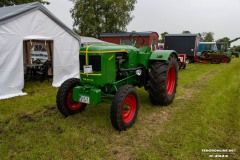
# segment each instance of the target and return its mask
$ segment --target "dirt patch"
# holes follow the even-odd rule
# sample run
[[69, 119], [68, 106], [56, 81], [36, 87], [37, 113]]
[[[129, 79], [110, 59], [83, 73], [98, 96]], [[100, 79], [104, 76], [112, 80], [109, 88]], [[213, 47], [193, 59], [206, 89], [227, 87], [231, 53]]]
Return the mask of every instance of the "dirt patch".
[[8, 126], [9, 125], [11, 120], [9, 119], [5, 120], [4, 122], [0, 122], [0, 127], [1, 125], [0, 129], [0, 133], [1, 135], [4, 131], [4, 128]]
[[58, 111], [56, 106], [44, 106], [44, 110], [45, 109], [43, 113], [43, 116], [46, 117], [52, 116], [58, 114]]
[[58, 113], [57, 108], [56, 106], [44, 106], [42, 110], [37, 110], [32, 113], [22, 113], [18, 116], [18, 120], [22, 123], [31, 122], [31, 123], [33, 122], [37, 122], [44, 118], [45, 117], [49, 117], [57, 114]]
[[169, 117], [169, 113], [167, 111], [163, 110], [159, 113], [157, 112], [155, 112], [148, 116], [144, 117], [145, 121], [150, 124], [161, 124], [167, 121]]
[[59, 134], [63, 133], [63, 129], [62, 131], [61, 127], [57, 127], [57, 133], [61, 133]]
[[28, 92], [28, 95], [33, 96], [35, 95], [36, 91], [32, 90], [34, 91]]
[[24, 122], [35, 122], [36, 120], [31, 116], [33, 115], [27, 114], [25, 115], [24, 115], [20, 117], [19, 116], [19, 121], [23, 123]]
[[49, 110], [56, 110], [58, 108], [55, 106], [45, 106], [42, 108]]
[[138, 130], [138, 139], [141, 139], [141, 142], [138, 142], [140, 143], [136, 145], [141, 145], [141, 147], [148, 147], [149, 143], [149, 142], [152, 138], [153, 137], [157, 135], [161, 134], [162, 131], [160, 126], [164, 125], [167, 122], [171, 120], [171, 109], [164, 110], [159, 108], [160, 109], [156, 109], [156, 111], [146, 116], [139, 119], [137, 123], [140, 123], [141, 126], [145, 126], [146, 127], [142, 127], [141, 130]]
[[196, 94], [200, 92], [198, 89], [189, 88], [185, 88], [183, 93], [180, 94], [175, 97], [176, 100], [189, 100], [193, 98]]
[[129, 146], [127, 145], [123, 146], [125, 147], [119, 146], [115, 148], [111, 150], [113, 151], [111, 151], [113, 155], [114, 155], [116, 160], [129, 160], [133, 159], [132, 156], [132, 155], [129, 151], [133, 149]]

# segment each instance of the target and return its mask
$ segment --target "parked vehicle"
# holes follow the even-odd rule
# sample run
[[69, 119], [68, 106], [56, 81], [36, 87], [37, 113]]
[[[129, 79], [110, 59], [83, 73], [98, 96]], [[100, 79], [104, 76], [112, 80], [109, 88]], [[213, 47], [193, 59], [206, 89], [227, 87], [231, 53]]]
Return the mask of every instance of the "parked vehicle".
[[217, 43], [215, 42], [199, 42], [198, 47], [198, 48], [197, 52], [200, 53], [204, 51], [217, 51], [218, 50], [217, 45]]
[[237, 41], [240, 37], [236, 38], [227, 42], [199, 42], [198, 49], [198, 54], [200, 55], [195, 57], [195, 61], [201, 63], [206, 63], [210, 62], [214, 64], [223, 63], [229, 63], [231, 60], [232, 55], [235, 55], [235, 57], [239, 57], [239, 55], [235, 53], [238, 53], [236, 52], [230, 52], [229, 49], [228, 49], [231, 43]]
[[231, 55], [237, 57], [235, 58], [239, 58], [239, 56], [240, 52], [233, 51], [232, 50]]
[[228, 56], [224, 54], [220, 54], [212, 51], [203, 51], [201, 54], [201, 55], [195, 57], [195, 62], [204, 63], [212, 62], [210, 63], [214, 64], [225, 63], [229, 63], [231, 60], [232, 59]]
[[236, 41], [240, 39], [240, 37], [239, 37], [237, 38], [236, 38], [227, 42], [223, 43], [225, 42], [222, 42], [221, 49], [221, 51], [229, 54], [232, 56], [236, 56], [234, 57], [237, 58], [239, 57], [239, 52], [233, 51], [230, 52], [229, 50], [230, 46], [231, 43]]
[[200, 38], [199, 34], [168, 34], [164, 36], [166, 37], [165, 38], [164, 49], [169, 50], [174, 50], [179, 54], [186, 54], [186, 62], [189, 63], [194, 62], [194, 58], [196, 55], [198, 47], [198, 45]]
[[179, 69], [185, 69], [186, 67], [186, 54], [178, 54], [178, 57], [180, 61], [179, 62]]
[[[129, 35], [129, 39], [133, 44], [133, 46], [125, 45], [115, 45], [111, 44], [99, 45], [92, 45], [81, 48], [80, 53], [80, 79], [74, 78], [69, 79], [64, 82], [59, 89], [57, 95], [57, 106], [59, 110], [64, 116], [69, 116], [84, 111], [87, 105], [96, 105], [100, 103], [104, 103], [111, 104], [111, 109], [110, 116], [111, 122], [114, 128], [120, 131], [125, 130], [133, 125], [137, 117], [139, 106], [139, 96], [135, 87], [144, 87], [147, 92], [148, 90], [150, 102], [154, 105], [161, 105], [165, 106], [171, 104], [175, 96], [178, 78], [178, 57], [176, 52], [172, 50], [156, 50], [152, 52], [149, 46], [142, 47], [138, 49], [134, 47], [137, 41], [133, 41], [133, 36], [136, 36], [136, 33]], [[144, 44], [144, 39], [141, 35], [137, 34], [142, 40], [142, 44]]]

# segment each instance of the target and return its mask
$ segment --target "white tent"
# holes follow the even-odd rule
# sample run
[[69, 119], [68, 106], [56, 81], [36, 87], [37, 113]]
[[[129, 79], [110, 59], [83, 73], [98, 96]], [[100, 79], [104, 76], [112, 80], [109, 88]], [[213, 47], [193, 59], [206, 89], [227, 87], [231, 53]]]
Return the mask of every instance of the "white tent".
[[90, 45], [95, 44], [111, 44], [108, 42], [104, 41], [91, 37], [80, 36], [81, 38], [81, 46], [83, 46], [81, 47]]
[[24, 85], [24, 74], [25, 52], [27, 44], [32, 46], [32, 43], [41, 41], [43, 44], [48, 45], [52, 53], [51, 58], [53, 66], [53, 86], [59, 86], [67, 79], [73, 77], [79, 78], [79, 59], [80, 37], [76, 34], [60, 21], [42, 5], [38, 2], [0, 8], [0, 99], [3, 99], [26, 94], [22, 92]]

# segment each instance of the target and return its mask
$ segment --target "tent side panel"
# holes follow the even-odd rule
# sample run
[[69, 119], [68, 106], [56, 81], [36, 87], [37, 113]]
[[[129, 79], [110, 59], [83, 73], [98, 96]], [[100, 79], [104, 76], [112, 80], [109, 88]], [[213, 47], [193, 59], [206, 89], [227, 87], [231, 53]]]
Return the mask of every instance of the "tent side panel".
[[23, 49], [23, 45], [22, 40], [19, 36], [15, 34], [10, 32], [11, 31], [8, 27], [8, 31], [4, 30], [4, 26], [0, 26], [0, 51], [1, 49], [0, 56], [1, 56], [0, 61], [0, 99], [2, 99], [9, 98], [15, 96], [21, 95], [25, 94], [22, 91], [24, 84], [24, 78], [23, 59], [23, 53], [22, 55]]

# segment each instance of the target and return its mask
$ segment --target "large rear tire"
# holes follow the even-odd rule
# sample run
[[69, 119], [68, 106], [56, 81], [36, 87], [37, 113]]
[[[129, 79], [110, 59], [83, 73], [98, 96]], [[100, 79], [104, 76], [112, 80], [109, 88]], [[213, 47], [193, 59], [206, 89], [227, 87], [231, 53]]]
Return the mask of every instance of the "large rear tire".
[[149, 76], [148, 87], [149, 97], [152, 104], [165, 106], [171, 104], [175, 96], [178, 78], [178, 64], [176, 56], [175, 57], [173, 54], [169, 57], [168, 61], [154, 61], [152, 65], [151, 66], [151, 70]]
[[139, 106], [139, 97], [137, 92], [135, 88], [131, 85], [125, 85], [120, 88], [114, 96], [111, 108], [111, 122], [113, 126], [116, 130], [122, 131], [127, 129], [128, 128], [129, 128], [134, 124], [137, 117]]
[[224, 57], [222, 57], [221, 60], [222, 63], [229, 63], [231, 60], [232, 59], [226, 56]]
[[79, 102], [75, 102], [72, 100], [72, 96], [73, 88], [77, 86], [80, 86], [80, 79], [75, 78], [71, 78], [67, 80], [60, 86], [60, 87], [58, 91], [56, 99], [58, 110], [66, 117], [70, 115], [73, 115], [77, 113], [82, 112], [85, 108], [87, 104]]

